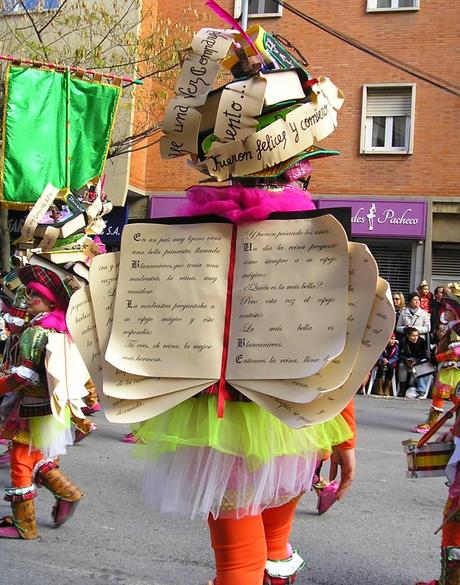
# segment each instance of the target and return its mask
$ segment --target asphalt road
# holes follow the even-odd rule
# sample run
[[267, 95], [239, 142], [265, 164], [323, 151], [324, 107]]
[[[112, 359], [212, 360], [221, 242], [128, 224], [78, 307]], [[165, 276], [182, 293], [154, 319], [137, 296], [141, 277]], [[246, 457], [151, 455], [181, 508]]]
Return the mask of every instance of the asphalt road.
[[[100, 428], [79, 445], [72, 447], [62, 463], [62, 470], [88, 493], [68, 523], [58, 529], [52, 527], [50, 514], [53, 498], [42, 488], [37, 499], [37, 513], [41, 538], [35, 541], [1, 540], [0, 545], [0, 583], [6, 585], [204, 585], [213, 575], [213, 559], [208, 538], [206, 523], [159, 515], [146, 508], [142, 500], [142, 463], [132, 456], [132, 447], [118, 441], [128, 427], [111, 425], [99, 413], [95, 418]], [[356, 397], [358, 420], [357, 477], [348, 497], [320, 517], [315, 512], [316, 496], [306, 493], [299, 508], [291, 540], [309, 564], [296, 581], [300, 585], [412, 585], [421, 578], [432, 579], [439, 575], [439, 535], [432, 534], [440, 523], [442, 509], [447, 491], [442, 478], [410, 480], [405, 477], [406, 465], [400, 442], [414, 435], [408, 429], [424, 418], [428, 401]], [[0, 467], [0, 490], [9, 484], [8, 468]], [[1, 500], [0, 515], [8, 514], [9, 505]]]

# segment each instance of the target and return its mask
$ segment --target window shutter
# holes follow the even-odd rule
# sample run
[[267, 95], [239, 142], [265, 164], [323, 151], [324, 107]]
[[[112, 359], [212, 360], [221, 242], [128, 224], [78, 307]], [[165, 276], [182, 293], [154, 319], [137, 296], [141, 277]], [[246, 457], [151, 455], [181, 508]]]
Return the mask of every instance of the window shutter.
[[385, 88], [381, 87], [377, 88], [367, 87], [367, 96], [366, 117], [385, 116], [411, 116], [412, 92], [412, 88], [408, 87], [391, 87]]
[[442, 246], [433, 245], [432, 256], [432, 271], [433, 285], [435, 280], [438, 286], [454, 281], [460, 282], [460, 272], [459, 251], [458, 247]]
[[376, 261], [379, 269], [380, 276], [389, 282], [392, 291], [402, 291], [405, 295], [410, 292], [411, 280], [412, 243], [398, 240], [397, 248], [393, 245], [382, 242], [374, 243], [367, 239], [362, 241], [368, 246]]

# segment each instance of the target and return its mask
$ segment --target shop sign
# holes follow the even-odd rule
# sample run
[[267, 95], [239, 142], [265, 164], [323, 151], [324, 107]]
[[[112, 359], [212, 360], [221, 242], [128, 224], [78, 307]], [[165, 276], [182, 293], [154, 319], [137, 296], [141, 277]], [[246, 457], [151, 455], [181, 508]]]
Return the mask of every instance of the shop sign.
[[103, 219], [106, 223], [104, 230], [100, 235], [101, 240], [106, 244], [115, 245], [120, 243], [122, 233], [124, 225], [127, 223], [128, 217], [128, 206], [126, 205], [123, 207], [114, 207], [107, 215], [103, 216]]
[[177, 216], [177, 209], [181, 206], [188, 202], [186, 196], [169, 196], [163, 197], [155, 196], [151, 196], [149, 203], [149, 213], [148, 217], [154, 219], [156, 218], [173, 217]]
[[427, 203], [423, 201], [376, 199], [318, 199], [318, 209], [341, 207], [352, 207], [351, 221], [352, 227], [352, 237], [358, 237], [390, 238], [391, 237], [413, 239], [425, 239], [426, 232]]

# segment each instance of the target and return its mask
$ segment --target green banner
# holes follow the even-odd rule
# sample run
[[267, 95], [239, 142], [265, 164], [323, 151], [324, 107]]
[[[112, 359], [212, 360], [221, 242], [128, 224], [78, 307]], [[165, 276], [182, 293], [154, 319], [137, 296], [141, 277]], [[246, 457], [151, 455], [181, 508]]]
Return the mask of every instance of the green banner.
[[[59, 189], [69, 188], [73, 190], [83, 187], [89, 180], [102, 174], [107, 154], [118, 101], [121, 93], [121, 87], [83, 79], [58, 71], [12, 65], [7, 68], [3, 125], [3, 154], [1, 203], [11, 207], [19, 207], [35, 203], [49, 182]], [[68, 161], [68, 178], [66, 179], [66, 161]]]

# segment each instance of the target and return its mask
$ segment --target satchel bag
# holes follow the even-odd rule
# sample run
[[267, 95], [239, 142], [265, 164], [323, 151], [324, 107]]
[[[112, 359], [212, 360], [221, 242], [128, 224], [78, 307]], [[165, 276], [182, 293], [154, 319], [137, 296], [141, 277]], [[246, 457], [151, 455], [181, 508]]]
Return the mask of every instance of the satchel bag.
[[419, 378], [425, 377], [436, 373], [437, 369], [429, 360], [415, 364], [412, 369], [413, 369], [414, 376], [418, 379]]

